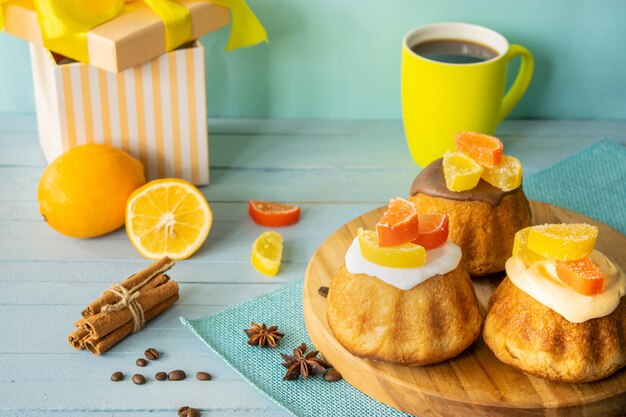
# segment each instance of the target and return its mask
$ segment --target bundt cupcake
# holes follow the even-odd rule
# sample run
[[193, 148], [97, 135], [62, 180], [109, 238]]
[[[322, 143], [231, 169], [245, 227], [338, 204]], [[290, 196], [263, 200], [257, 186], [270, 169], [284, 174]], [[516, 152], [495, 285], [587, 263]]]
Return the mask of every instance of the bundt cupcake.
[[[506, 262], [507, 276], [490, 298], [483, 336], [485, 342], [499, 360], [523, 371], [552, 381], [571, 382], [589, 382], [607, 377], [626, 365], [626, 302], [623, 297], [626, 292], [626, 275], [600, 252], [586, 248], [587, 254], [581, 259], [567, 260], [563, 253], [555, 253], [561, 245], [554, 241], [541, 248], [529, 235], [534, 228], [527, 228], [517, 234], [514, 256]], [[568, 258], [576, 258], [584, 254], [580, 252]], [[581, 225], [567, 225], [570, 229]], [[539, 254], [529, 247], [539, 249]], [[547, 228], [555, 230], [553, 224]], [[560, 233], [561, 239], [567, 233]]]
[[[513, 238], [517, 231], [532, 224], [530, 205], [521, 187], [521, 165], [517, 159], [506, 155], [501, 155], [502, 145], [499, 139], [485, 135], [461, 133], [457, 138], [457, 148], [464, 152], [450, 153], [426, 166], [415, 179], [411, 187], [409, 200], [414, 203], [419, 213], [436, 212], [448, 214], [450, 225], [450, 240], [460, 246], [463, 252], [468, 271], [471, 276], [483, 276], [503, 271], [505, 263], [511, 253]], [[486, 137], [500, 147], [500, 153], [490, 158], [484, 157], [486, 146], [466, 146], [476, 137]]]
[[[381, 220], [377, 232], [360, 230], [346, 254], [345, 263], [331, 280], [326, 313], [327, 319], [334, 336], [345, 349], [359, 357], [410, 366], [433, 364], [455, 357], [473, 343], [479, 335], [482, 323], [472, 282], [461, 259], [461, 249], [447, 239], [447, 219], [442, 214], [423, 219], [422, 238], [409, 237], [410, 221], [390, 225]], [[399, 235], [420, 243], [398, 243], [398, 239], [390, 239], [390, 235]], [[392, 242], [394, 246], [381, 246], [379, 242]], [[413, 207], [408, 201], [397, 204]], [[392, 232], [385, 236], [384, 227]]]

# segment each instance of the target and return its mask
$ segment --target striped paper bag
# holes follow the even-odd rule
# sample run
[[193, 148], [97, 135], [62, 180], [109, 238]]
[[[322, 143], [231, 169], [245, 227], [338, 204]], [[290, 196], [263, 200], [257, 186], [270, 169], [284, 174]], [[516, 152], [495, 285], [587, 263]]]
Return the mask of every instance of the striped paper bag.
[[49, 163], [66, 150], [86, 143], [102, 143], [123, 149], [143, 162], [147, 179], [175, 177], [184, 179], [197, 185], [207, 184], [209, 180], [208, 138], [205, 93], [204, 54], [202, 45], [197, 40], [187, 47], [177, 49], [136, 67], [115, 74], [81, 63], [57, 63], [49, 51], [37, 45], [30, 44], [40, 143]]

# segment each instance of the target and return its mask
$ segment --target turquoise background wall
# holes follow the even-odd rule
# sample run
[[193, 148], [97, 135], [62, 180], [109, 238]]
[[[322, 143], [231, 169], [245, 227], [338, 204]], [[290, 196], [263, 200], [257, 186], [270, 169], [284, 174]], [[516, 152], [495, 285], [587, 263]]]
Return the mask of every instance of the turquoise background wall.
[[[626, 119], [626, 1], [620, 0], [529, 0], [521, 1], [475, 0], [388, 0], [384, 1], [332, 0], [249, 0], [250, 4], [265, 25], [270, 37], [270, 44], [228, 53], [223, 51], [228, 33], [228, 28], [204, 37], [207, 63], [207, 90], [210, 116], [218, 117], [293, 118], [400, 118], [400, 43], [405, 33], [415, 26], [440, 21], [464, 21], [488, 26], [502, 33], [510, 42], [523, 44], [534, 53], [536, 61], [535, 75], [527, 94], [509, 117], [517, 118]], [[0, 33], [0, 113], [34, 113], [34, 104], [27, 43]]]

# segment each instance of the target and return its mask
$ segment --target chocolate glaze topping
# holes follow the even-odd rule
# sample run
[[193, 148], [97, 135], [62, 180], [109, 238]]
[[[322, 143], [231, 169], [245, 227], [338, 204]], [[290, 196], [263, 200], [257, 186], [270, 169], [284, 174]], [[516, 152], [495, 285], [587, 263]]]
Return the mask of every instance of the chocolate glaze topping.
[[470, 190], [458, 192], [450, 191], [446, 186], [442, 163], [442, 158], [434, 161], [424, 168], [418, 175], [413, 182], [410, 193], [412, 196], [418, 193], [422, 193], [432, 196], [461, 201], [472, 200], [484, 201], [493, 206], [498, 206], [505, 195], [520, 192], [522, 188], [521, 186], [514, 190], [505, 192], [481, 179], [476, 187]]

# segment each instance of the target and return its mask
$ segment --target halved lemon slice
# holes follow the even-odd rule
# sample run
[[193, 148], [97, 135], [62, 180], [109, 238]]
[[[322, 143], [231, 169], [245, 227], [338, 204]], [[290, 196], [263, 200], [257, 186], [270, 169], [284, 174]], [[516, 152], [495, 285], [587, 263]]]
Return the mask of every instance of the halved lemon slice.
[[187, 258], [197, 251], [206, 239], [211, 228], [213, 217], [210, 207], [202, 193], [193, 185], [183, 180], [177, 179], [162, 179], [150, 182], [135, 191], [129, 198], [126, 205], [126, 231], [131, 242], [142, 255], [150, 259], [159, 259], [165, 256], [178, 260]]
[[252, 247], [251, 262], [256, 270], [268, 276], [274, 276], [278, 274], [281, 262], [283, 246], [283, 239], [281, 234], [273, 231], [265, 231], [255, 241]]

